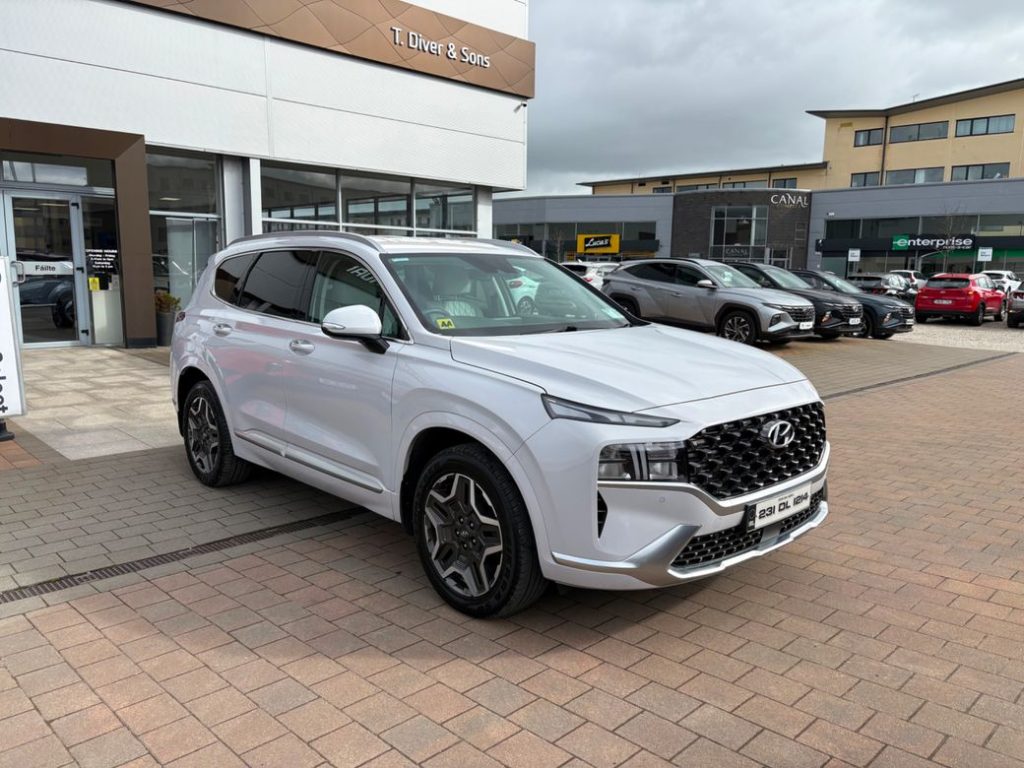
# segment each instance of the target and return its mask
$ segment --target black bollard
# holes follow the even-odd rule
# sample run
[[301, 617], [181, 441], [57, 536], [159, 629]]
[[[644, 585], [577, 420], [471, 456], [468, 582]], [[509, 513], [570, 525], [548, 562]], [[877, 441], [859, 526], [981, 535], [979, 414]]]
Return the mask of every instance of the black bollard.
[[9, 441], [14, 439], [15, 437], [14, 433], [8, 431], [4, 420], [0, 420], [0, 442], [4, 442]]

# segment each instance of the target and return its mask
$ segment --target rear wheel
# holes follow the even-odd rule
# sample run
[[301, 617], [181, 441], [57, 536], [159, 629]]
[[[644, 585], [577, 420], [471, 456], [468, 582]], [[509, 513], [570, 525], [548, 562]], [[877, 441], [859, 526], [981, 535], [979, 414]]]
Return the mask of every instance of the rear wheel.
[[1000, 304], [1000, 306], [994, 318], [994, 320], [998, 322], [1002, 322], [1004, 318], [1006, 311], [1006, 303], [1005, 301]]
[[930, 318], [930, 316], [925, 314], [917, 314], [916, 319], [917, 323], [922, 324], [927, 322]]
[[984, 303], [980, 303], [977, 311], [974, 316], [970, 320], [970, 324], [974, 326], [981, 326], [985, 319], [986, 308]]
[[818, 334], [824, 340], [832, 341], [839, 338], [842, 334], [832, 331], [823, 331]]
[[752, 344], [756, 341], [757, 335], [756, 321], [750, 313], [740, 310], [734, 310], [726, 313], [721, 317], [718, 324], [717, 333], [720, 337], [746, 344]]
[[200, 381], [193, 386], [186, 397], [183, 408], [184, 417], [184, 438], [187, 458], [193, 472], [199, 481], [210, 487], [222, 487], [242, 482], [251, 474], [252, 464], [235, 456], [227, 424], [219, 400], [213, 387], [208, 381]]
[[429, 580], [443, 599], [459, 611], [475, 617], [504, 616], [520, 611], [540, 598], [548, 584], [541, 572], [529, 515], [520, 493], [509, 473], [495, 457], [479, 445], [465, 444], [442, 450], [428, 463], [418, 479], [413, 501], [414, 529], [420, 558]]
[[536, 313], [536, 307], [534, 301], [531, 297], [523, 296], [517, 304], [517, 313], [521, 316], [529, 316]]
[[1016, 328], [1020, 326], [1021, 320], [1021, 315], [1009, 314], [1007, 316], [1007, 326], [1010, 328]]

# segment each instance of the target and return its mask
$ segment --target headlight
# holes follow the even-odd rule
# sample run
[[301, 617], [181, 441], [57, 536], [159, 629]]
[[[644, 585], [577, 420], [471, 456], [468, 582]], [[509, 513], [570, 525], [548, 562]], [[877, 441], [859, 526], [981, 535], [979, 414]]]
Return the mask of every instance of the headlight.
[[647, 427], [666, 427], [676, 424], [680, 420], [641, 414], [615, 411], [582, 404], [542, 394], [542, 400], [549, 415], [552, 419], [560, 418], [595, 423]]
[[789, 311], [790, 307], [786, 305], [782, 305], [771, 303], [764, 303], [764, 306], [774, 309], [785, 311]]
[[660, 443], [616, 444], [607, 446], [601, 451], [599, 459], [598, 476], [599, 481], [650, 481], [679, 482], [686, 481], [685, 442], [666, 442]]

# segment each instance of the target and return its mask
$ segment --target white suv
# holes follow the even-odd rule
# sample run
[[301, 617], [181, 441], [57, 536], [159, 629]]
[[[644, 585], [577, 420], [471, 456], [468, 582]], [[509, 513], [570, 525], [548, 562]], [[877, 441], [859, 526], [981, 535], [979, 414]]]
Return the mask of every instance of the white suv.
[[[171, 376], [188, 460], [198, 480], [213, 487], [241, 481], [254, 465], [272, 468], [400, 522], [413, 534], [429, 580], [448, 603], [472, 616], [507, 615], [537, 600], [549, 581], [597, 589], [645, 589], [705, 577], [783, 545], [821, 523], [828, 513], [826, 471], [829, 455], [822, 404], [803, 374], [772, 355], [732, 342], [645, 322], [626, 314], [609, 299], [527, 248], [497, 241], [372, 238], [336, 233], [288, 233], [240, 240], [213, 258], [174, 329]], [[507, 285], [524, 274], [538, 284], [530, 313], [519, 314]]]

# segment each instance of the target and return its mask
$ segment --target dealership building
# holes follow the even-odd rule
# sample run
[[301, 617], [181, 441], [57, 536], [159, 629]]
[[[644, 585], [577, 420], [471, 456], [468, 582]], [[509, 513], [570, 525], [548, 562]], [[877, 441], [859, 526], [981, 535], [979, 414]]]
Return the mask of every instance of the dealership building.
[[185, 302], [210, 254], [242, 235], [310, 228], [371, 234], [455, 237], [492, 236], [492, 193], [525, 186], [526, 106], [534, 91], [534, 45], [527, 40], [527, 3], [522, 0], [419, 0], [415, 5], [395, 0], [293, 0], [289, 2], [138, 0], [5, 0], [0, 7], [0, 253], [15, 258], [17, 315], [24, 345], [106, 344], [139, 347], [156, 343], [155, 295], [162, 292]]
[[[916, 267], [930, 274], [946, 270], [1006, 269], [1024, 273], [1024, 126], [1016, 118], [1024, 113], [1024, 78], [882, 108], [809, 111], [823, 121], [822, 160], [809, 163], [697, 171], [582, 182], [593, 194], [576, 197], [498, 201], [494, 214], [498, 237], [518, 237], [550, 255], [575, 256], [566, 233], [623, 227], [622, 256], [700, 256], [729, 261], [757, 261], [797, 267], [823, 267], [841, 274]], [[617, 205], [633, 219], [654, 222], [657, 249], [642, 253], [626, 248], [626, 217], [612, 214]], [[670, 221], [660, 213], [672, 208]]]

